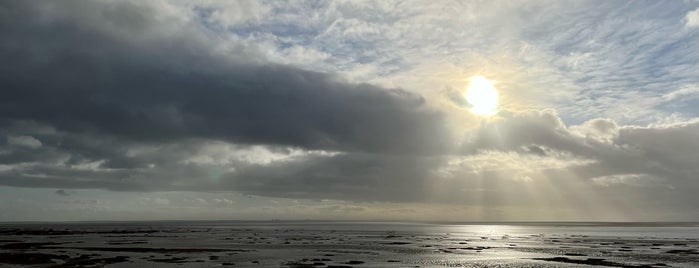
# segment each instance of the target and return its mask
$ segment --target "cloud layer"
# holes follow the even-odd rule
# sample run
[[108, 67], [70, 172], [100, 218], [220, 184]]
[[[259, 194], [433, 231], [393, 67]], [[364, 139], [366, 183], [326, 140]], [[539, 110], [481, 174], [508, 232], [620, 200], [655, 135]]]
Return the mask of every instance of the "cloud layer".
[[[395, 208], [398, 204], [460, 206], [507, 213], [480, 214], [477, 219], [516, 219], [539, 208], [559, 211], [564, 219], [626, 219], [614, 213], [628, 213], [628, 219], [655, 219], [653, 215], [699, 220], [694, 192], [699, 191], [699, 121], [689, 105], [695, 102], [697, 77], [687, 70], [698, 65], [694, 51], [681, 60], [675, 54], [690, 50], [699, 33], [691, 22], [696, 10], [681, 5], [651, 19], [659, 21], [634, 35], [615, 36], [633, 29], [606, 32], [619, 22], [607, 18], [593, 30], [579, 33], [593, 43], [567, 38], [551, 47], [540, 43], [560, 38], [564, 30], [543, 27], [548, 20], [536, 21], [529, 32], [513, 27], [527, 18], [525, 10], [543, 8], [535, 2], [513, 6], [488, 5], [492, 17], [466, 16], [461, 23], [486, 22], [484, 28], [502, 26], [501, 31], [467, 44], [453, 44], [438, 32], [421, 29], [416, 24], [428, 22], [456, 38], [463, 35], [431, 13], [395, 13], [396, 6], [380, 6], [377, 17], [367, 16], [366, 3], [347, 6], [335, 3], [316, 7], [239, 2], [230, 6], [217, 3], [77, 1], [58, 3], [7, 1], [0, 6], [0, 186], [53, 189], [53, 198], [74, 198], [76, 191], [91, 189], [131, 192], [187, 191], [187, 205], [211, 192], [293, 200], [334, 200], [340, 212]], [[536, 58], [530, 70], [557, 90], [526, 89], [538, 83], [514, 85], [512, 81], [498, 82], [505, 100], [497, 116], [476, 119], [459, 102], [460, 90], [453, 88], [425, 91], [433, 77], [419, 80], [415, 74], [435, 66], [426, 55], [442, 49], [478, 64], [476, 53], [490, 58], [485, 42], [511, 55], [514, 50], [520, 51], [517, 64]], [[657, 27], [683, 27], [673, 43], [607, 59], [618, 49], [607, 47], [645, 38]], [[635, 61], [667, 59], [668, 64], [632, 73], [594, 74], [599, 64], [635, 65]], [[638, 98], [650, 106], [628, 116], [618, 116], [627, 96], [630, 103]], [[235, 200], [216, 195], [203, 202], [214, 207], [237, 204]], [[147, 203], [159, 208], [182, 203], [154, 195]], [[303, 25], [295, 16], [272, 16], [323, 10]], [[662, 82], [636, 81], [632, 77], [656, 74]], [[516, 12], [521, 18], [497, 22], [500, 13]], [[505, 36], [519, 36], [521, 42], [514, 48]], [[577, 21], [587, 21], [582, 15], [596, 12], [572, 12]], [[566, 69], [574, 80], [553, 73]], [[428, 39], [430, 44], [407, 42], [414, 39]], [[640, 120], [650, 112], [657, 120]], [[457, 75], [473, 74], [469, 66]], [[529, 103], [526, 94], [541, 96]], [[635, 18], [645, 13], [639, 12], [628, 15]], [[564, 12], [553, 6], [553, 14]]]
[[[5, 62], [0, 79], [4, 86], [4, 97], [1, 104], [3, 121], [24, 120], [54, 124], [62, 130], [111, 136], [136, 141], [163, 141], [197, 137], [226, 140], [234, 143], [271, 144], [335, 150], [427, 152], [444, 149], [448, 140], [440, 112], [425, 109], [423, 97], [398, 89], [385, 89], [365, 84], [350, 84], [328, 74], [301, 70], [293, 67], [273, 64], [257, 64], [231, 60], [231, 53], [242, 53], [236, 50], [216, 54], [210, 39], [194, 31], [196, 26], [185, 24], [182, 31], [163, 34], [169, 26], [148, 15], [148, 7], [125, 3], [91, 3], [84, 7], [88, 13], [111, 12], [111, 16], [77, 15], [63, 5], [44, 9], [28, 3], [8, 3], [12, 27], [3, 31], [2, 56]], [[164, 36], [153, 38], [154, 32]], [[124, 37], [118, 33], [131, 33]]]

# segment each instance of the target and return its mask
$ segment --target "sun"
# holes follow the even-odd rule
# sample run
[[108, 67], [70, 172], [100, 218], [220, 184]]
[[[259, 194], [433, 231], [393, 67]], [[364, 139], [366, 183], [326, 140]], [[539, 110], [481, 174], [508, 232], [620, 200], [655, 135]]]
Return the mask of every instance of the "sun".
[[470, 82], [464, 96], [471, 108], [470, 111], [475, 114], [482, 115], [492, 115], [497, 113], [498, 93], [494, 86], [493, 81], [489, 80], [482, 76], [476, 76], [469, 78]]

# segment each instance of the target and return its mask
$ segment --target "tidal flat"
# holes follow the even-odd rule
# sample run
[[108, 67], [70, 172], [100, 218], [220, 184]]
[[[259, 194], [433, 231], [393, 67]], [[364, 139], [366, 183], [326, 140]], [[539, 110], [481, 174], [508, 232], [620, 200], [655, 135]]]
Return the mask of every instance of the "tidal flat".
[[699, 267], [699, 225], [688, 223], [480, 223], [455, 224], [380, 222], [297, 221], [221, 221], [205, 222], [174, 221], [170, 222], [10, 223], [0, 224], [0, 267], [324, 267], [328, 268], [337, 267]]

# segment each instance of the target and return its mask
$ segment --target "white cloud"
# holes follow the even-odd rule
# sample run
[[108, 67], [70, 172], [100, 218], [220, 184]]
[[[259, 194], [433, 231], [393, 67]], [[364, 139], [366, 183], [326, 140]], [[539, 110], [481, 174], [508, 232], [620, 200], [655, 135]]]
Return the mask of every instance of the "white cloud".
[[230, 205], [235, 203], [235, 202], [229, 199], [223, 198], [217, 198], [213, 199], [213, 201], [218, 204], [225, 205]]
[[687, 13], [687, 14], [685, 17], [686, 26], [691, 27], [699, 27], [699, 8]]
[[178, 161], [183, 164], [208, 165], [231, 165], [240, 164], [269, 165], [278, 162], [298, 160], [303, 160], [304, 157], [317, 156], [325, 156], [330, 157], [338, 154], [340, 152], [334, 152], [318, 150], [306, 150], [295, 148], [281, 148], [269, 147], [261, 145], [247, 146], [242, 146], [220, 141], [205, 141], [198, 144], [197, 152], [188, 154], [185, 159]]
[[41, 141], [31, 136], [23, 135], [21, 136], [8, 136], [7, 139], [8, 144], [12, 145], [21, 146], [27, 147], [35, 149], [41, 147], [42, 145]]
[[595, 184], [601, 186], [607, 187], [615, 185], [620, 185], [638, 187], [665, 187], [669, 189], [674, 189], [674, 187], [670, 185], [665, 184], [664, 180], [645, 174], [621, 174], [617, 175], [612, 175], [592, 178], [591, 181]]
[[614, 139], [618, 137], [619, 133], [619, 128], [614, 120], [598, 118], [587, 121], [580, 125], [570, 127], [571, 131], [584, 137], [588, 139], [592, 139], [601, 142], [608, 143], [612, 143]]
[[663, 97], [666, 101], [670, 101], [675, 100], [681, 98], [699, 98], [699, 84], [688, 84], [690, 85], [686, 85], [679, 87], [679, 89], [666, 93]]
[[553, 150], [543, 147], [533, 145], [529, 147], [523, 147], [520, 152], [512, 151], [498, 151], [486, 150], [470, 156], [450, 157], [443, 166], [436, 170], [437, 175], [443, 177], [452, 177], [458, 174], [463, 175], [464, 172], [477, 174], [480, 173], [497, 171], [506, 174], [512, 179], [526, 178], [530, 179], [538, 177], [543, 170], [554, 169], [554, 170], [567, 169], [576, 166], [584, 166], [595, 162], [595, 160], [587, 159], [577, 156], [572, 153]]
[[212, 23], [216, 23], [226, 28], [239, 24], [253, 21], [257, 21], [268, 15], [270, 8], [262, 4], [261, 2], [252, 0], [242, 0], [238, 1], [195, 1], [191, 2], [198, 8], [203, 9], [202, 12], [210, 12], [206, 17], [207, 22]]
[[92, 161], [86, 162], [70, 165], [70, 168], [76, 170], [81, 170], [96, 171], [100, 170], [102, 165], [107, 161], [104, 160], [98, 160], [96, 161]]

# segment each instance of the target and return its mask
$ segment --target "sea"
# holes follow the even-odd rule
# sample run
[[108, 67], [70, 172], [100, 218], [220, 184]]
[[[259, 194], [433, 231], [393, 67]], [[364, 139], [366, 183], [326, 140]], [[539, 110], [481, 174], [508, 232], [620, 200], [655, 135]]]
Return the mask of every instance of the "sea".
[[140, 222], [0, 223], [0, 267], [315, 267], [324, 268], [371, 267], [699, 267], [699, 223], [617, 223], [557, 222], [498, 222], [434, 223], [355, 221], [150, 221]]

